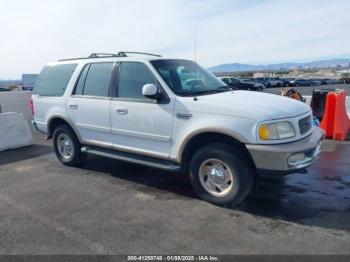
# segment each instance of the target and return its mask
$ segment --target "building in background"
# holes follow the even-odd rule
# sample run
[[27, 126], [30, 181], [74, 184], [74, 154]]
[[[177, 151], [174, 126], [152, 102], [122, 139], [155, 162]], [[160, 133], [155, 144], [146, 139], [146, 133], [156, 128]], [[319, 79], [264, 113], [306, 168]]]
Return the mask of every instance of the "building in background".
[[35, 83], [38, 76], [38, 74], [22, 74], [22, 80], [23, 90], [27, 90], [32, 91]]

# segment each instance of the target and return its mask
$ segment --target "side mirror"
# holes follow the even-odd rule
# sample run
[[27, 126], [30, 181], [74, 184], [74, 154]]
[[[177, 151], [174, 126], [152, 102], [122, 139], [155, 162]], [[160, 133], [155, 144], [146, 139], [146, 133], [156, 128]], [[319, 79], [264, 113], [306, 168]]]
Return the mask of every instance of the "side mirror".
[[145, 84], [142, 89], [142, 95], [147, 98], [152, 99], [158, 100], [159, 96], [159, 91], [158, 87], [154, 84]]

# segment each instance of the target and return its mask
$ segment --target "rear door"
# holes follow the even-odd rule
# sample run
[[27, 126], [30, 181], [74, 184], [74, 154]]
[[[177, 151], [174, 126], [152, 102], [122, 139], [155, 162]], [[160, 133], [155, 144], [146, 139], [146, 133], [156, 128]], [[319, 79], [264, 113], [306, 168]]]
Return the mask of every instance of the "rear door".
[[76, 84], [75, 88], [72, 95], [69, 99], [67, 105], [70, 118], [74, 123], [84, 143], [111, 148], [112, 142], [110, 127], [110, 103], [111, 99], [110, 90], [114, 66], [114, 62], [102, 62], [100, 63], [93, 63], [85, 65]]
[[112, 99], [110, 109], [112, 138], [114, 149], [163, 158], [168, 158], [171, 150], [171, 140], [174, 106], [174, 99], [168, 98], [164, 92], [162, 95], [163, 99], [159, 102], [142, 96], [142, 87], [146, 84], [154, 84], [161, 88], [156, 78], [146, 64], [139, 62], [121, 62], [119, 65], [118, 83], [116, 87], [116, 97]]

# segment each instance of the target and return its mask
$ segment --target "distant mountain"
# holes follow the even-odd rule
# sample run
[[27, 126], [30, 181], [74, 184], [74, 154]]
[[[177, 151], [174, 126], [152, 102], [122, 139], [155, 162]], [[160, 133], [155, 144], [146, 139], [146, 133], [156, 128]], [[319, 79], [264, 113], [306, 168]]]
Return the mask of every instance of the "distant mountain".
[[260, 65], [242, 64], [238, 63], [224, 64], [219, 65], [209, 68], [212, 73], [231, 72], [257, 71], [282, 70], [287, 69], [287, 70], [291, 69], [302, 68], [302, 69], [309, 68], [320, 68], [335, 67], [339, 65], [342, 66], [348, 66], [350, 63], [350, 58], [348, 59], [334, 59], [317, 61], [302, 63], [282, 63], [276, 64]]

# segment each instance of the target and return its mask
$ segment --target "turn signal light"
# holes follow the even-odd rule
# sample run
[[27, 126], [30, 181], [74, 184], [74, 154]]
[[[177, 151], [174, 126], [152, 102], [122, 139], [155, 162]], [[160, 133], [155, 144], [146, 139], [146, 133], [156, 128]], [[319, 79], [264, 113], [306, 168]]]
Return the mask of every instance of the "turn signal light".
[[259, 135], [260, 139], [267, 140], [270, 138], [269, 127], [266, 125], [262, 125], [261, 127], [260, 125], [259, 131]]

